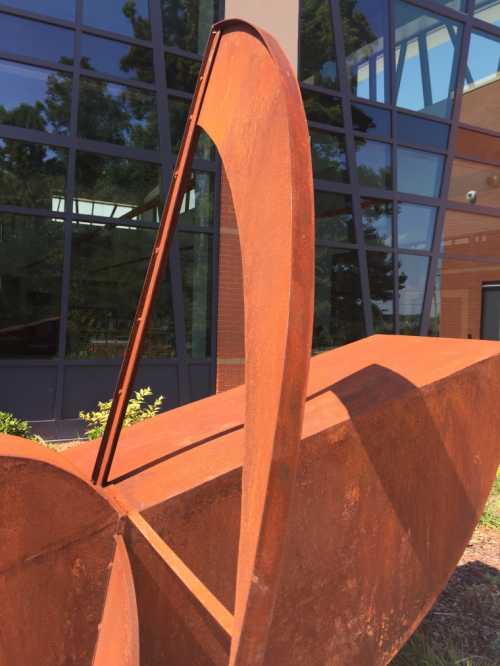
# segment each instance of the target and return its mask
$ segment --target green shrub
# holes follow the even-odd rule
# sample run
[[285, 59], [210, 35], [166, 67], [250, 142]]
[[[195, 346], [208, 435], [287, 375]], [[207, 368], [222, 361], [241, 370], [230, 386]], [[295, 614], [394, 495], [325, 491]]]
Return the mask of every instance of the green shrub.
[[[146, 400], [154, 394], [149, 386], [136, 391], [129, 401], [124, 420], [124, 425], [127, 426], [153, 417], [158, 414], [164, 399], [161, 395], [148, 405]], [[89, 427], [85, 432], [86, 436], [90, 439], [102, 437], [111, 408], [112, 400], [104, 402], [98, 402], [98, 410], [90, 412], [80, 412], [79, 417], [86, 422]]]
[[27, 421], [25, 421], [15, 418], [11, 413], [0, 411], [0, 433], [19, 436], [26, 438], [31, 438], [31, 428]]

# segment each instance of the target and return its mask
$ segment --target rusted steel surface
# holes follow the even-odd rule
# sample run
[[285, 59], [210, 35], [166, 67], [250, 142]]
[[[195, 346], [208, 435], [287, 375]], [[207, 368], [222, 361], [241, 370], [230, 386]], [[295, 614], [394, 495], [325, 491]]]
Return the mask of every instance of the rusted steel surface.
[[57, 664], [91, 664], [107, 587], [108, 569], [114, 550], [113, 538], [118, 526], [118, 515], [107, 499], [98, 494], [92, 486], [81, 478], [63, 457], [38, 445], [20, 438], [0, 436], [0, 664], [7, 666], [53, 666]]
[[137, 605], [134, 582], [128, 554], [122, 535], [118, 534], [115, 538], [115, 549], [98, 637], [92, 666], [140, 666], [139, 645], [139, 627]]
[[[0, 437], [0, 664], [165, 666], [386, 665], [436, 598], [464, 550], [484, 505], [499, 459], [500, 344], [492, 342], [377, 336], [310, 359], [313, 298], [313, 192], [307, 129], [297, 82], [274, 39], [239, 20], [215, 25], [180, 157], [138, 311], [105, 438], [59, 455], [18, 438]], [[167, 252], [198, 125], [212, 137], [224, 163], [240, 233], [245, 288], [246, 386], [167, 413], [125, 430], [118, 444], [125, 399], [131, 386], [151, 303]]]

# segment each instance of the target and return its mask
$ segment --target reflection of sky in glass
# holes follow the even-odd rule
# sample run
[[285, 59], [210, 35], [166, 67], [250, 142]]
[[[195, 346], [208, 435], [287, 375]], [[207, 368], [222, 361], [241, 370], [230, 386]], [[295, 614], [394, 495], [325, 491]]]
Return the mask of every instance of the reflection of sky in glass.
[[405, 148], [398, 148], [397, 185], [398, 191], [432, 197], [439, 197], [444, 161], [443, 156]]
[[[104, 2], [101, 0], [84, 0], [83, 15], [83, 20], [84, 24], [106, 30], [123, 34], [129, 36], [135, 36], [144, 38], [144, 35], [135, 35], [133, 26], [130, 20], [123, 12], [123, 8], [131, 3], [121, 0], [107, 0]], [[137, 19], [149, 21], [149, 13], [148, 0], [135, 0], [134, 4]]]
[[73, 51], [74, 31], [6, 14], [0, 14], [0, 44], [3, 51], [21, 55], [25, 55], [54, 62], [59, 62], [63, 59], [72, 59]]
[[465, 90], [472, 82], [476, 85], [483, 85], [497, 78], [500, 61], [500, 40], [494, 39], [477, 32], [472, 32], [467, 65], [468, 71], [472, 77], [472, 81], [465, 82]]
[[[133, 47], [125, 43], [101, 38], [91, 35], [83, 34], [81, 44], [81, 51], [82, 59], [89, 68], [100, 72], [131, 79], [141, 79], [145, 81], [153, 81], [152, 60], [152, 50], [140, 47]], [[132, 65], [127, 70], [121, 62], [134, 53]]]
[[356, 161], [358, 169], [358, 175], [360, 184], [368, 187], [375, 187], [388, 189], [392, 189], [390, 172], [391, 162], [391, 150], [389, 145], [381, 142], [358, 140], [356, 142]]
[[367, 201], [362, 203], [363, 214], [362, 221], [365, 232], [366, 243], [371, 244], [392, 246], [392, 220], [391, 203], [382, 201], [376, 202]]
[[53, 72], [34, 67], [28, 66], [6, 61], [0, 61], [0, 105], [10, 110], [22, 103], [32, 105], [39, 101], [44, 101], [46, 94], [48, 77]]
[[434, 233], [434, 227], [437, 208], [407, 203], [400, 203], [398, 206], [398, 243], [400, 248], [430, 251]]
[[400, 288], [399, 305], [400, 315], [420, 315], [422, 311], [425, 287], [428, 268], [429, 258], [415, 255], [411, 255], [399, 254], [399, 261], [400, 266], [399, 271], [400, 276], [405, 275], [406, 279], [402, 288]]
[[474, 14], [477, 18], [497, 26], [500, 26], [500, 2], [497, 0], [476, 0]]
[[[419, 9], [399, 0], [396, 5], [396, 59], [400, 73], [399, 87], [397, 91], [397, 105], [405, 108], [425, 112], [442, 117], [450, 117], [452, 106], [450, 87], [454, 87], [459, 50], [457, 47], [461, 40], [462, 30], [457, 23], [433, 13]], [[402, 56], [404, 60], [400, 62]]]
[[5, 4], [22, 9], [66, 20], [73, 21], [75, 17], [75, 0], [6, 0]]

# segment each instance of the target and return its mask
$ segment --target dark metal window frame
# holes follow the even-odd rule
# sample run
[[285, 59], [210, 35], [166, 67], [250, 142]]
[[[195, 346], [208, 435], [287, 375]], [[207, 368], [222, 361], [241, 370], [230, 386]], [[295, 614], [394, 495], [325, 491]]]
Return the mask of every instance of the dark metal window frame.
[[[163, 38], [163, 24], [159, 0], [150, 0], [151, 41], [146, 41], [88, 26], [83, 23], [83, 0], [75, 0], [75, 22], [63, 20], [13, 7], [0, 2], [0, 12], [46, 24], [71, 29], [74, 33], [74, 61], [72, 66], [14, 54], [0, 50], [0, 59], [72, 74], [70, 128], [68, 136], [0, 124], [0, 138], [47, 144], [68, 149], [68, 159], [64, 211], [55, 215], [53, 211], [0, 204], [0, 213], [14, 213], [33, 216], [58, 217], [64, 220], [64, 248], [60, 310], [59, 348], [57, 357], [42, 359], [21, 358], [0, 359], [0, 368], [27, 367], [49, 367], [57, 369], [56, 391], [53, 414], [49, 418], [57, 421], [63, 419], [63, 404], [65, 369], [76, 366], [120, 368], [121, 358], [107, 359], [74, 360], [65, 358], [70, 285], [72, 221], [90, 221], [124, 225], [123, 220], [77, 214], [72, 211], [75, 192], [76, 162], [77, 150], [153, 163], [160, 166], [161, 179], [160, 187], [165, 198], [176, 157], [171, 151], [170, 132], [169, 96], [191, 100], [192, 94], [167, 87], [165, 54], [178, 55], [201, 63], [202, 56], [179, 48], [165, 46]], [[141, 149], [79, 138], [77, 128], [80, 91], [80, 75], [155, 92], [159, 134], [158, 151]], [[194, 392], [190, 384], [190, 367], [202, 365], [210, 368], [210, 387], [215, 391], [217, 342], [219, 218], [220, 204], [220, 166], [218, 158], [212, 161], [194, 158], [193, 169], [214, 172], [214, 213], [212, 226], [182, 225], [182, 231], [209, 234], [212, 238], [212, 266], [211, 357], [207, 359], [191, 359], [187, 353], [181, 259], [178, 240], [173, 241], [167, 268], [170, 274], [176, 346], [176, 357], [171, 359], [142, 359], [142, 366], [173, 366], [177, 368], [179, 404], [191, 402]], [[82, 33], [152, 49], [154, 80], [152, 84], [87, 70], [80, 67], [81, 39]], [[128, 221], [129, 225], [156, 229], [156, 226]], [[224, 0], [218, 0], [219, 17], [224, 16]]]

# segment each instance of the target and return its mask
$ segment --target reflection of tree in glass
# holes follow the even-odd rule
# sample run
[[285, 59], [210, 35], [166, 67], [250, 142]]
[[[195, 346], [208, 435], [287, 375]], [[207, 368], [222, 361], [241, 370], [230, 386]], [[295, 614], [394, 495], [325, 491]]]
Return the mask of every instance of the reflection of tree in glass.
[[82, 77], [80, 85], [80, 104], [78, 120], [78, 131], [80, 136], [90, 139], [143, 148], [155, 149], [157, 145], [158, 127], [155, 100], [154, 94], [131, 87], [119, 86], [99, 80]]
[[311, 130], [312, 153], [313, 167], [314, 173], [317, 178], [346, 182], [348, 181], [347, 161], [345, 149], [345, 140], [343, 136], [314, 130]]
[[63, 255], [63, 222], [59, 220], [50, 220], [17, 215], [1, 214], [0, 219], [0, 264], [2, 268], [2, 289], [0, 289], [0, 356], [53, 356], [57, 353], [59, 321], [61, 279]]
[[343, 127], [343, 119], [341, 103], [338, 99], [325, 94], [322, 94], [309, 91], [302, 91], [305, 111], [307, 116], [310, 121], [329, 124], [339, 127]]
[[364, 336], [364, 330], [358, 256], [356, 251], [336, 250], [318, 246], [316, 253], [315, 321], [314, 325], [313, 348], [316, 353], [351, 342]]
[[183, 295], [186, 331], [186, 351], [194, 358], [209, 358], [211, 354], [211, 302], [212, 290], [211, 285], [212, 269], [212, 244], [211, 235], [200, 233], [180, 233], [179, 237], [181, 258]]
[[[367, 254], [368, 266], [369, 286], [372, 305], [373, 324], [375, 332], [393, 332], [394, 328], [393, 313], [394, 285], [394, 274], [393, 270], [394, 258], [392, 253], [380, 252], [370, 252]], [[400, 273], [398, 283], [398, 288], [402, 290], [407, 279], [406, 275]]]
[[[377, 41], [377, 36], [370, 27], [370, 24], [363, 12], [358, 9], [358, 0], [341, 0], [342, 25], [344, 38], [345, 51], [348, 56], [367, 47], [367, 51], [366, 56], [370, 54], [373, 43]], [[351, 76], [351, 91], [356, 94], [357, 82], [357, 76]], [[379, 11], [384, 11], [382, 6]]]
[[300, 78], [303, 82], [336, 89], [338, 85], [338, 81], [332, 25], [329, 0], [304, 0], [301, 4], [300, 29]]
[[138, 14], [135, 0], [126, 0], [123, 5], [122, 12], [124, 15], [130, 22], [134, 37], [138, 39], [149, 40], [151, 39], [151, 28], [149, 18]]
[[[64, 197], [66, 167], [66, 153], [64, 149], [54, 148], [41, 144], [37, 144], [8, 139], [0, 139], [0, 203], [47, 209], [52, 210], [52, 196]], [[26, 113], [24, 108], [14, 110], [9, 113]]]
[[316, 226], [316, 237], [317, 241], [355, 243], [355, 238], [352, 211], [352, 200], [350, 196], [336, 193], [321, 191], [315, 191], [315, 198]]
[[200, 68], [200, 63], [199, 61], [167, 54], [166, 59], [166, 66], [167, 84], [168, 88], [178, 90], [185, 92], [194, 92]]
[[375, 129], [377, 125], [372, 116], [369, 115], [363, 110], [356, 105], [352, 105], [352, 110], [353, 126], [355, 130], [363, 132], [367, 132], [371, 129]]
[[392, 202], [377, 200], [366, 200], [362, 200], [363, 226], [365, 242], [371, 245], [392, 245]]
[[78, 152], [76, 164], [76, 194], [78, 198], [94, 201], [111, 203], [124, 206], [138, 207], [148, 204], [152, 206], [158, 204], [159, 167], [154, 164], [84, 152]]
[[205, 47], [211, 27], [217, 15], [217, 0], [161, 0], [164, 38], [165, 43], [170, 46], [175, 46], [194, 53], [202, 53]]
[[[68, 322], [68, 356], [84, 358], [100, 357], [117, 358], [123, 354], [149, 259], [154, 237], [154, 231], [134, 228], [126, 229], [111, 226], [75, 226], [73, 232], [71, 282]], [[169, 283], [163, 279], [155, 302], [143, 352], [146, 357], [175, 356], [175, 343]]]

